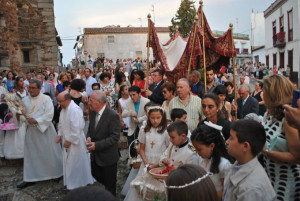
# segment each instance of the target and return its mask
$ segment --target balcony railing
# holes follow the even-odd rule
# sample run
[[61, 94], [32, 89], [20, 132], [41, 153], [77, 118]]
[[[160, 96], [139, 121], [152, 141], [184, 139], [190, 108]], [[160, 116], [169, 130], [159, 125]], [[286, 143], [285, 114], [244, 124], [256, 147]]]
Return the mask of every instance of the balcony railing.
[[285, 38], [285, 32], [281, 32], [277, 33], [277, 34], [273, 36], [273, 47], [277, 47], [282, 48], [284, 47], [286, 43]]
[[237, 54], [249, 54], [248, 48], [244, 48], [240, 50], [241, 49], [237, 48], [236, 49]]

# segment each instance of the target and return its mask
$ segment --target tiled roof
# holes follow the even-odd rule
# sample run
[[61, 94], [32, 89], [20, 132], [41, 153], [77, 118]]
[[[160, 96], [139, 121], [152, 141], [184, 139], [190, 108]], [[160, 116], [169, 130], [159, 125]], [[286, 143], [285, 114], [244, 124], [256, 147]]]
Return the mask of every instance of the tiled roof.
[[[106, 27], [102, 28], [84, 28], [84, 34], [94, 34], [111, 33], [147, 33], [148, 31], [148, 27]], [[156, 31], [159, 32], [164, 32], [169, 33], [169, 28], [167, 27], [156, 27]]]

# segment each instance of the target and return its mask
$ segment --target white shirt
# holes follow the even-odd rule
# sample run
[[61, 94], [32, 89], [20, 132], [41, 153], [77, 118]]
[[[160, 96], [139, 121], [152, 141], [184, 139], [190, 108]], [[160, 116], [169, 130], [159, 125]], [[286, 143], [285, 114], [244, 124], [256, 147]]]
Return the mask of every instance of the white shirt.
[[91, 95], [92, 91], [92, 84], [97, 82], [96, 79], [90, 76], [89, 76], [87, 80], [86, 78], [82, 79], [86, 82], [86, 91], [89, 97]]
[[95, 127], [96, 127], [104, 111], [106, 107], [106, 105], [104, 105], [102, 109], [96, 114], [95, 123]]
[[245, 100], [241, 100], [245, 102], [244, 103], [243, 105], [244, 105], [249, 97], [249, 93], [247, 97]]
[[27, 80], [24, 80], [24, 84], [27, 89], [29, 85], [29, 80], [25, 79]]
[[45, 92], [44, 87], [45, 85], [43, 81], [41, 89], [41, 93], [44, 93]]

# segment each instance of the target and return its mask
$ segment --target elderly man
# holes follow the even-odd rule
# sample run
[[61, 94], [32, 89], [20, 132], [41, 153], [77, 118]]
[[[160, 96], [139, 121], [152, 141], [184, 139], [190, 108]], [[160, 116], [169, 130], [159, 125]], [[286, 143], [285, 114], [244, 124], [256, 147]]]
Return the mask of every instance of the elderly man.
[[246, 77], [242, 76], [240, 78], [240, 83], [238, 87], [239, 88], [242, 86], [246, 86], [247, 87], [250, 94], [252, 93], [252, 91], [250, 85], [245, 82], [245, 78]]
[[69, 92], [64, 91], [57, 96], [57, 100], [63, 110], [60, 113], [60, 119], [58, 128], [58, 136], [56, 139], [56, 143], [60, 143], [62, 140], [63, 148], [63, 160], [64, 180], [64, 184], [69, 190], [80, 187], [85, 186], [93, 183], [93, 178], [91, 174], [90, 160], [86, 148], [86, 141], [83, 129], [85, 124], [83, 117], [83, 113], [80, 107], [73, 101], [71, 96]]
[[152, 72], [153, 82], [154, 83], [149, 86], [149, 90], [146, 91], [146, 94], [150, 100], [154, 103], [161, 105], [164, 101], [165, 100], [162, 92], [162, 88], [161, 87], [164, 82], [163, 79], [163, 74], [161, 70], [159, 69], [157, 69]]
[[45, 78], [44, 74], [40, 73], [39, 72], [36, 76], [36, 79], [38, 79], [42, 82], [41, 93], [45, 94], [50, 96], [53, 102], [54, 106], [58, 105], [57, 104], [57, 101], [55, 95], [53, 86], [50, 83], [46, 82], [45, 83]]
[[90, 113], [90, 122], [88, 132], [86, 136], [92, 138], [87, 140], [88, 150], [91, 151], [91, 159], [92, 175], [96, 180], [104, 185], [106, 189], [116, 196], [117, 167], [117, 163], [119, 158], [118, 143], [120, 136], [120, 120], [118, 114], [113, 110], [106, 106], [107, 99], [105, 93], [101, 91], [92, 91], [89, 101]]
[[63, 175], [63, 168], [61, 152], [62, 152], [60, 145], [56, 144], [54, 140], [57, 136], [56, 132], [52, 123], [52, 119], [54, 114], [54, 108], [51, 99], [46, 95], [40, 93], [42, 84], [40, 80], [36, 79], [30, 79], [29, 90], [30, 96], [25, 97], [23, 100], [26, 107], [26, 112], [22, 111], [23, 115], [26, 115], [27, 119], [27, 128], [25, 136], [24, 153], [24, 170], [23, 179], [25, 181], [17, 186], [19, 188], [23, 188], [35, 184], [33, 182], [59, 178]]
[[179, 108], [184, 109], [187, 113], [187, 124], [190, 131], [192, 131], [196, 128], [199, 121], [205, 118], [201, 108], [202, 108], [201, 100], [202, 99], [197, 96], [192, 96], [190, 86], [188, 80], [184, 78], [180, 79], [179, 79], [177, 83], [176, 90], [178, 96], [174, 98], [170, 101], [167, 113], [167, 120], [171, 121], [171, 117], [170, 116], [173, 108]]
[[257, 100], [251, 96], [249, 96], [249, 90], [247, 86], [243, 85], [239, 88], [239, 92], [240, 98], [237, 99], [237, 118], [239, 119], [243, 119], [247, 114], [254, 113], [258, 115], [259, 111], [259, 104]]
[[193, 70], [192, 77], [192, 82], [193, 86], [191, 91], [193, 91], [191, 92], [197, 95], [201, 98], [203, 98], [204, 93], [203, 88], [204, 90], [204, 84], [199, 80], [201, 80], [201, 76], [200, 72], [195, 70], [194, 72]]
[[86, 82], [86, 90], [88, 97], [90, 97], [92, 92], [92, 85], [93, 83], [97, 83], [96, 79], [91, 76], [92, 71], [90, 70], [92, 69], [87, 68], [86, 67], [84, 71], [85, 75], [85, 78], [82, 79]]

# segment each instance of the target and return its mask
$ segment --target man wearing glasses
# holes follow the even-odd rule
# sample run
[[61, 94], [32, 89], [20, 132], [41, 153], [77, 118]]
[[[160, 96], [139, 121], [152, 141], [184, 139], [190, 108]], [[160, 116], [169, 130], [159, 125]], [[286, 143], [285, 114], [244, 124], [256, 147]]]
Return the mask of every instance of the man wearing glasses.
[[161, 70], [159, 69], [157, 69], [152, 72], [153, 82], [154, 83], [149, 86], [149, 90], [146, 91], [146, 94], [151, 101], [156, 104], [162, 105], [165, 99], [162, 92], [162, 88], [161, 87], [164, 82], [163, 79], [163, 74]]
[[16, 187], [21, 188], [21, 189], [34, 184], [34, 182], [52, 179], [58, 179], [63, 175], [62, 152], [61, 146], [55, 143], [54, 139], [58, 136], [52, 123], [52, 119], [54, 114], [54, 107], [50, 97], [41, 93], [41, 81], [37, 79], [30, 79], [29, 90], [30, 96], [25, 97], [23, 100], [26, 107], [26, 111], [22, 111], [23, 115], [18, 118], [22, 118], [26, 117], [27, 131], [26, 129], [24, 148], [24, 167], [23, 182]]

